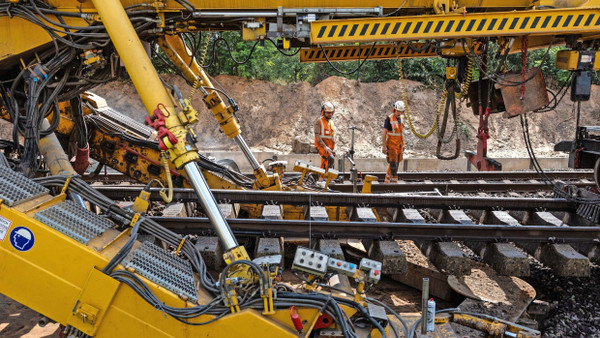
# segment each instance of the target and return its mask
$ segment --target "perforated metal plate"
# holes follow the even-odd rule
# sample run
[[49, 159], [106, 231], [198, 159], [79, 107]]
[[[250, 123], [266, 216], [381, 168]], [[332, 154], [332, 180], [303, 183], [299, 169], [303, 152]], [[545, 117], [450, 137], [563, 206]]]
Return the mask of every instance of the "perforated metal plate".
[[115, 124], [125, 130], [133, 132], [147, 139], [151, 138], [152, 135], [157, 132], [153, 129], [109, 107], [100, 109], [95, 109], [98, 115]]
[[84, 209], [72, 201], [67, 200], [50, 208], [41, 211], [33, 215], [35, 219], [66, 235], [74, 239], [83, 244], [87, 245], [90, 240], [102, 234], [105, 230], [114, 226], [114, 223], [109, 220]]
[[144, 242], [124, 259], [124, 264], [126, 268], [132, 267], [141, 275], [159, 285], [162, 286], [180, 296], [185, 295], [190, 300], [194, 302], [198, 301], [197, 293], [195, 287], [192, 268], [190, 263], [149, 242]]
[[49, 193], [48, 189], [38, 184], [19, 173], [15, 172], [9, 168], [0, 165], [0, 197], [6, 205], [11, 206], [17, 205], [45, 194]]

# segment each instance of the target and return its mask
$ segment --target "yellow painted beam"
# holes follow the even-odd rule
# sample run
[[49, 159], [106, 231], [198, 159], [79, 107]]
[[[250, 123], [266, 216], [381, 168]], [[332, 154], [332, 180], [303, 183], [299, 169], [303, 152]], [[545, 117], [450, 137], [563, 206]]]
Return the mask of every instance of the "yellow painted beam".
[[[371, 50], [371, 45], [331, 46], [326, 46], [322, 48], [314, 47], [307, 49], [302, 49], [299, 54], [299, 59], [301, 63], [311, 63], [331, 61], [352, 61], [363, 60], [367, 58], [370, 60], [377, 60], [413, 57], [430, 57], [437, 56], [434, 45], [430, 45], [421, 51], [414, 51], [406, 45], [397, 46], [393, 44], [376, 44]], [[417, 43], [413, 45], [415, 49], [419, 49], [423, 47], [424, 43]]]
[[[481, 43], [475, 43], [471, 50], [465, 50], [462, 46], [457, 45], [451, 48], [445, 48], [441, 49], [442, 55], [440, 55], [433, 43], [426, 47], [424, 43], [413, 43], [412, 48], [406, 43], [400, 43], [399, 45], [393, 44], [376, 44], [371, 51], [371, 45], [366, 44], [360, 45], [332, 46], [321, 46], [302, 49], [299, 54], [299, 59], [301, 63], [317, 63], [321, 62], [354, 61], [367, 59], [372, 60], [377, 60], [405, 58], [438, 57], [438, 56], [451, 57], [455, 57], [473, 51], [478, 54], [481, 52]], [[538, 49], [548, 47], [553, 41], [553, 37], [540, 36], [536, 37], [531, 37], [528, 42], [528, 50]], [[510, 53], [521, 53], [521, 39], [515, 39], [512, 46]], [[555, 46], [559, 46], [558, 42], [554, 41]]]
[[[263, 0], [250, 1], [235, 0], [188, 0], [197, 10], [263, 10], [267, 9], [276, 10], [280, 7], [285, 8], [354, 8], [381, 7], [390, 11], [400, 8], [407, 11], [423, 13], [432, 11], [435, 3], [444, 2], [437, 0], [409, 0], [405, 1], [389, 0]], [[600, 0], [540, 0], [536, 1], [526, 0], [456, 0], [456, 8], [478, 9], [515, 10], [532, 8], [532, 6], [541, 6], [541, 8], [570, 8], [583, 7], [592, 8], [600, 6]], [[74, 12], [93, 12], [94, 8], [90, 1], [83, 2], [76, 0], [47, 0], [50, 5], [60, 10], [66, 10]], [[179, 10], [183, 7], [174, 0], [167, 0], [163, 9], [167, 11]], [[121, 0], [123, 7], [150, 3], [146, 0]]]
[[[406, 9], [410, 8], [417, 9], [432, 8], [435, 0], [407, 0], [404, 4], [404, 1], [390, 0], [257, 0], [253, 1], [233, 0], [189, 0], [189, 2], [199, 9], [213, 9], [217, 10], [234, 9], [277, 9], [278, 7], [297, 8], [324, 8], [328, 7], [347, 8], [359, 8], [370, 7], [397, 8], [401, 6]], [[485, 8], [526, 8], [531, 6], [531, 0], [505, 0], [501, 1], [493, 0], [457, 0], [458, 7]], [[76, 0], [50, 0], [47, 2], [56, 7], [79, 8], [89, 8], [89, 1], [82, 4]], [[120, 0], [124, 7], [137, 4], [148, 3], [148, 0]], [[173, 0], [166, 0], [166, 8], [181, 8], [180, 4]], [[553, 2], [567, 2], [571, 5], [577, 5], [585, 0], [573, 0], [567, 1], [563, 0]]]
[[[51, 43], [52, 37], [40, 26], [18, 17], [1, 16], [0, 19], [0, 61], [12, 56], [20, 54], [34, 49], [40, 46]], [[69, 17], [64, 18], [66, 24], [74, 26], [89, 26], [84, 20]], [[53, 20], [58, 21], [54, 16], [48, 16]], [[47, 23], [52, 27], [57, 28], [57, 27]], [[65, 34], [56, 33], [60, 35]]]
[[[370, 60], [377, 60], [405, 58], [436, 57], [440, 55], [436, 52], [435, 44], [413, 43], [412, 48], [407, 44], [401, 44], [397, 46], [394, 44], [377, 44], [371, 49], [372, 45], [361, 45], [335, 46], [313, 47], [306, 49], [302, 49], [299, 54], [299, 59], [301, 63], [305, 63], [335, 61], [352, 61], [363, 60], [367, 58]], [[480, 52], [480, 44], [476, 44], [473, 48], [476, 53]]]
[[521, 12], [498, 12], [420, 16], [318, 21], [311, 22], [311, 44], [317, 44], [361, 42], [415, 40], [426, 39], [444, 39], [506, 36], [575, 34], [594, 33], [600, 30], [600, 9], [564, 9], [560, 10], [545, 10]]

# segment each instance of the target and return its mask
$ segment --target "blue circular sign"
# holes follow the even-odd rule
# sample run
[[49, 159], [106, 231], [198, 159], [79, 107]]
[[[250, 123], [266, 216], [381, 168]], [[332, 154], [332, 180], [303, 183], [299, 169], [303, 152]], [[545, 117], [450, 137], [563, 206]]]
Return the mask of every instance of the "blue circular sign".
[[28, 228], [20, 226], [15, 228], [11, 232], [9, 237], [11, 245], [18, 251], [25, 252], [29, 250], [34, 246], [35, 238], [33, 234]]

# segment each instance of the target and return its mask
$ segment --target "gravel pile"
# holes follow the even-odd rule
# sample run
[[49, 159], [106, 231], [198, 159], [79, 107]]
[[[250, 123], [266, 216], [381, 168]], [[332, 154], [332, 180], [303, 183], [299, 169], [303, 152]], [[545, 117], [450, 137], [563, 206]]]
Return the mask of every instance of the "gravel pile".
[[536, 298], [550, 303], [550, 311], [547, 318], [541, 321], [539, 329], [543, 332], [543, 337], [600, 337], [600, 266], [592, 265], [590, 278], [563, 277], [555, 275], [551, 269], [535, 264], [531, 264], [531, 277], [523, 278], [536, 289], [538, 294]]

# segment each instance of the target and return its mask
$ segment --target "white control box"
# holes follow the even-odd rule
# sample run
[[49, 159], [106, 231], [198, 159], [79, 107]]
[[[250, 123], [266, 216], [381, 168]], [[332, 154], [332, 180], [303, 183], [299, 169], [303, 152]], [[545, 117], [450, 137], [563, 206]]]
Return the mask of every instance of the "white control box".
[[367, 272], [367, 277], [366, 275], [367, 282], [377, 283], [381, 279], [382, 263], [377, 261], [372, 260], [367, 258], [362, 258], [359, 266], [360, 270]]
[[302, 271], [318, 276], [323, 276], [326, 274], [328, 266], [327, 265], [330, 257], [317, 251], [302, 247], [298, 247], [293, 261], [292, 268], [294, 270], [298, 270]]
[[356, 264], [344, 261], [334, 258], [330, 257], [328, 262], [328, 266], [329, 270], [332, 270], [337, 272], [351, 277], [355, 274], [357, 270], [357, 266]]

